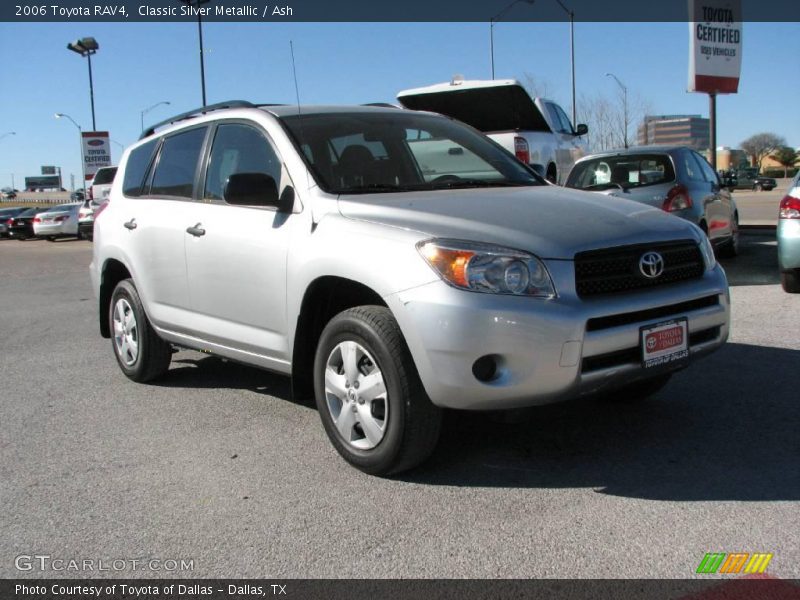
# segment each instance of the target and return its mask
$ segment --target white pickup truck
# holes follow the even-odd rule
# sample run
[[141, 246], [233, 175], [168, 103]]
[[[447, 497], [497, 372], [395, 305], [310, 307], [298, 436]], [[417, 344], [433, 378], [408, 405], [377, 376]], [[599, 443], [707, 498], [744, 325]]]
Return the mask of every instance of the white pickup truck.
[[455, 79], [450, 82], [401, 91], [396, 98], [405, 108], [435, 112], [463, 121], [481, 131], [516, 155], [518, 159], [529, 165], [551, 182], [563, 184], [576, 160], [586, 154], [586, 143], [582, 136], [588, 132], [588, 126], [581, 124], [575, 128], [562, 108], [555, 102], [542, 98], [532, 98], [518, 81], [512, 79], [502, 80], [471, 80]]

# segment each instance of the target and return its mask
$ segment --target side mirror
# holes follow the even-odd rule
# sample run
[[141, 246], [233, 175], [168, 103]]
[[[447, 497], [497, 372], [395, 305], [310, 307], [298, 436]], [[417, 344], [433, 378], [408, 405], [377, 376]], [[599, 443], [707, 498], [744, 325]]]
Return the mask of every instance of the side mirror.
[[575, 132], [576, 136], [581, 136], [587, 134], [589, 130], [587, 125], [585, 124], [578, 124]]
[[272, 177], [263, 173], [235, 173], [228, 177], [223, 193], [224, 199], [227, 204], [249, 206], [272, 206], [280, 208], [280, 202], [276, 182]]

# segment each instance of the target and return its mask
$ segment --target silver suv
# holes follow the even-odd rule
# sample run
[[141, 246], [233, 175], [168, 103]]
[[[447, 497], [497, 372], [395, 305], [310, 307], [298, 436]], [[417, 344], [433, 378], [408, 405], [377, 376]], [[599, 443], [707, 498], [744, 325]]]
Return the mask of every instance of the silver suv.
[[99, 323], [123, 372], [135, 382], [151, 381], [168, 371], [173, 346], [201, 350], [291, 376], [295, 395], [314, 395], [323, 425], [337, 451], [355, 467], [372, 474], [394, 473], [416, 466], [432, 452], [438, 439], [442, 408], [485, 410], [539, 405], [602, 391], [623, 398], [641, 398], [661, 388], [675, 371], [723, 345], [729, 333], [729, 299], [726, 278], [704, 233], [695, 225], [639, 203], [612, 198], [600, 204], [592, 194], [551, 186], [507, 151], [470, 127], [438, 115], [385, 107], [293, 107], [230, 102], [179, 115], [144, 132], [141, 140], [125, 152], [106, 207], [97, 219], [91, 275], [99, 306]]

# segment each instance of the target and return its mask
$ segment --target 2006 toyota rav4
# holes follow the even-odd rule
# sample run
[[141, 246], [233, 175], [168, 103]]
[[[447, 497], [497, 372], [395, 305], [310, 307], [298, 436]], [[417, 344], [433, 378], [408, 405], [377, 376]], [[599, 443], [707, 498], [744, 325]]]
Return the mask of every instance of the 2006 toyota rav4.
[[432, 452], [438, 437], [442, 407], [483, 410], [537, 405], [608, 389], [633, 398], [655, 392], [676, 369], [724, 344], [729, 332], [729, 301], [726, 279], [703, 232], [694, 225], [645, 205], [551, 186], [504, 149], [469, 127], [439, 115], [382, 107], [284, 107], [232, 102], [184, 114], [145, 132], [139, 142], [125, 152], [107, 207], [96, 220], [92, 280], [99, 302], [100, 330], [110, 339], [121, 370], [133, 381], [150, 381], [168, 370], [172, 346], [198, 349], [292, 376], [295, 394], [314, 393], [324, 428], [341, 456], [361, 470], [377, 474], [395, 473], [418, 464]]

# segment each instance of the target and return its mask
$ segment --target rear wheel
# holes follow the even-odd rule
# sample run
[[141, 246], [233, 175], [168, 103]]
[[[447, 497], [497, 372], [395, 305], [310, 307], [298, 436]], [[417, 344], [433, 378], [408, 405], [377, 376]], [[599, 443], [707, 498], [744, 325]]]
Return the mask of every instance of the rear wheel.
[[56, 238], [53, 236], [47, 236], [46, 239], [49, 242], [54, 242]]
[[138, 382], [146, 382], [155, 379], [168, 370], [171, 359], [171, 346], [156, 334], [149, 322], [136, 289], [131, 280], [127, 279], [118, 283], [112, 295], [109, 310], [109, 324], [112, 335], [112, 345], [117, 362], [125, 375], [132, 380]]
[[796, 269], [794, 270], [781, 272], [780, 277], [783, 290], [789, 293], [800, 293], [800, 269]]
[[366, 473], [384, 475], [408, 470], [425, 460], [433, 450], [438, 439], [442, 411], [431, 403], [424, 390], [407, 346], [395, 319], [387, 308], [376, 306], [361, 306], [344, 311], [332, 319], [324, 329], [317, 348], [314, 367], [314, 381], [317, 406], [326, 433], [339, 454], [352, 465]]

